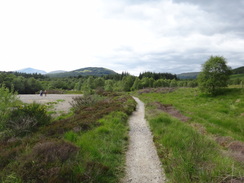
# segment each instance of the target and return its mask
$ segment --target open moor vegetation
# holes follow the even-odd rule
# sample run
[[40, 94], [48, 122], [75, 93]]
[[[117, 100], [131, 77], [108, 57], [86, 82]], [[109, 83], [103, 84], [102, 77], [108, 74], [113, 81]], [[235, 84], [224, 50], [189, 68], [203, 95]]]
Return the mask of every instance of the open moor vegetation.
[[[16, 110], [20, 114], [25, 113], [29, 120], [22, 119], [17, 125], [24, 124], [28, 121], [32, 125], [37, 123], [36, 128], [27, 128], [22, 130], [23, 133], [16, 133], [16, 126], [2, 125], [0, 133], [1, 137], [0, 142], [0, 181], [7, 183], [11, 182], [15, 183], [30, 182], [118, 182], [120, 178], [124, 175], [124, 156], [128, 140], [127, 134], [128, 130], [127, 120], [129, 116], [135, 108], [135, 102], [131, 96], [115, 93], [102, 93], [91, 96], [86, 96], [82, 98], [76, 98], [73, 103], [73, 115], [67, 118], [59, 120], [46, 120], [49, 119], [48, 113], [40, 118], [40, 113], [45, 109], [36, 104], [27, 104], [22, 107], [24, 108], [16, 107], [5, 108], [11, 110]], [[9, 123], [13, 113], [9, 113], [3, 120], [1, 117], [1, 124], [5, 123]], [[42, 121], [48, 122], [42, 123], [37, 122], [35, 116]], [[2, 89], [2, 93], [9, 93], [9, 91]]]
[[214, 97], [210, 95], [202, 94], [195, 88], [183, 88], [179, 89], [169, 90], [164, 89], [160, 90], [143, 90], [138, 92], [138, 97], [146, 103], [146, 116], [150, 124], [158, 151], [160, 157], [167, 176], [170, 182], [233, 182], [231, 181], [242, 182], [244, 179], [244, 161], [243, 157], [244, 147], [244, 122], [244, 93], [243, 89], [225, 89], [222, 94]]

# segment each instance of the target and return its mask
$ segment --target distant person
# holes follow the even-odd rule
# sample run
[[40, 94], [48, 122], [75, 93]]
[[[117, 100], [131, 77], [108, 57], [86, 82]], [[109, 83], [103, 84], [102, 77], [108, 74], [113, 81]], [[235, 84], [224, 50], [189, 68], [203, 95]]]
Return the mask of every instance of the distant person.
[[44, 93], [46, 97], [47, 95], [47, 91], [45, 89]]
[[41, 89], [40, 91], [40, 96], [44, 95], [43, 94], [43, 91]]

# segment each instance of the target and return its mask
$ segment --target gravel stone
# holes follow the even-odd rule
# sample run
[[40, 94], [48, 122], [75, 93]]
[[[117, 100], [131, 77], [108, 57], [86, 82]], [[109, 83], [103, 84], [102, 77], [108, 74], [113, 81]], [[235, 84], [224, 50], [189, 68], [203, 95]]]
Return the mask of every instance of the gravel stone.
[[153, 142], [153, 138], [147, 123], [145, 119], [145, 110], [144, 103], [139, 100], [138, 98], [134, 97], [137, 103], [137, 109], [132, 115], [129, 120], [130, 131], [129, 134], [129, 147], [126, 156], [126, 175], [122, 182], [125, 183], [163, 183], [166, 181], [163, 169], [162, 169], [161, 165], [155, 146]]

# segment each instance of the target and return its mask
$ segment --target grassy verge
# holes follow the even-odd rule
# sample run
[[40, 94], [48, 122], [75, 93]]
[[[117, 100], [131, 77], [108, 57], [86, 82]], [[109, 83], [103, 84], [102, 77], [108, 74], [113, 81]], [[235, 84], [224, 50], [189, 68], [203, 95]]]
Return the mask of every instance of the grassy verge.
[[22, 137], [16, 137], [4, 140], [0, 140], [0, 182], [78, 182], [118, 182], [123, 173], [124, 161], [124, 152], [127, 141], [127, 121], [128, 115], [134, 111], [136, 104], [134, 100], [129, 95], [115, 94], [107, 94], [100, 100], [94, 100], [88, 105], [84, 105], [80, 104], [74, 113], [74, 115], [64, 119], [55, 121], [47, 125], [42, 127], [37, 131]]
[[99, 119], [100, 126], [90, 131], [85, 132], [81, 135], [78, 135], [71, 131], [65, 134], [65, 138], [73, 143], [81, 149], [80, 153], [77, 156], [77, 160], [75, 171], [77, 176], [82, 175], [85, 182], [118, 182], [119, 178], [123, 175], [125, 147], [127, 142], [127, 114], [120, 112], [114, 112], [100, 120]]
[[[236, 161], [223, 153], [224, 148], [222, 148], [215, 142], [214, 137], [227, 136], [234, 140], [238, 140], [243, 142], [243, 110], [244, 100], [242, 90], [238, 89], [231, 89], [227, 91], [222, 95], [217, 97], [206, 96], [200, 95], [196, 89], [182, 88], [170, 93], [143, 93], [138, 97], [146, 103], [146, 115], [151, 127], [156, 145], [167, 176], [170, 182], [230, 182], [236, 180], [242, 181], [244, 174], [243, 164]], [[189, 122], [183, 122], [159, 110], [153, 103], [158, 102], [162, 104], [172, 105], [189, 118]]]

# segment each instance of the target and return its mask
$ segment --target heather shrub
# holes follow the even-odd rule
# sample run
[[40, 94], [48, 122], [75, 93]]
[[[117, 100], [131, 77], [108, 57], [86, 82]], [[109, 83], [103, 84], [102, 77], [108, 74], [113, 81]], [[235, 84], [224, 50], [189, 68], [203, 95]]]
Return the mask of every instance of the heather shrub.
[[16, 136], [22, 136], [34, 131], [39, 127], [47, 124], [50, 123], [51, 119], [50, 115], [47, 114], [46, 107], [40, 104], [34, 103], [30, 104], [27, 104], [20, 106], [14, 108], [11, 112], [7, 120], [6, 121], [6, 128], [12, 131], [15, 137]]
[[44, 142], [36, 144], [33, 148], [33, 154], [35, 157], [35, 159], [39, 159], [47, 163], [58, 161], [63, 162], [67, 160], [72, 154], [78, 151], [78, 147], [75, 146], [70, 143], [62, 141], [46, 141], [48, 142]]
[[73, 99], [73, 103], [72, 101], [71, 106], [75, 109], [73, 110], [78, 111], [83, 107], [87, 107], [92, 105], [103, 99], [103, 97], [99, 95], [83, 95], [85, 96], [74, 97]]
[[19, 176], [20, 175], [23, 182], [69, 182], [72, 178], [72, 170], [66, 164], [70, 163], [69, 159], [70, 160], [75, 156], [79, 149], [78, 147], [68, 142], [61, 140], [52, 140], [50, 141], [46, 141], [38, 143], [35, 145], [30, 153], [23, 157], [21, 162], [20, 167], [17, 172]]

